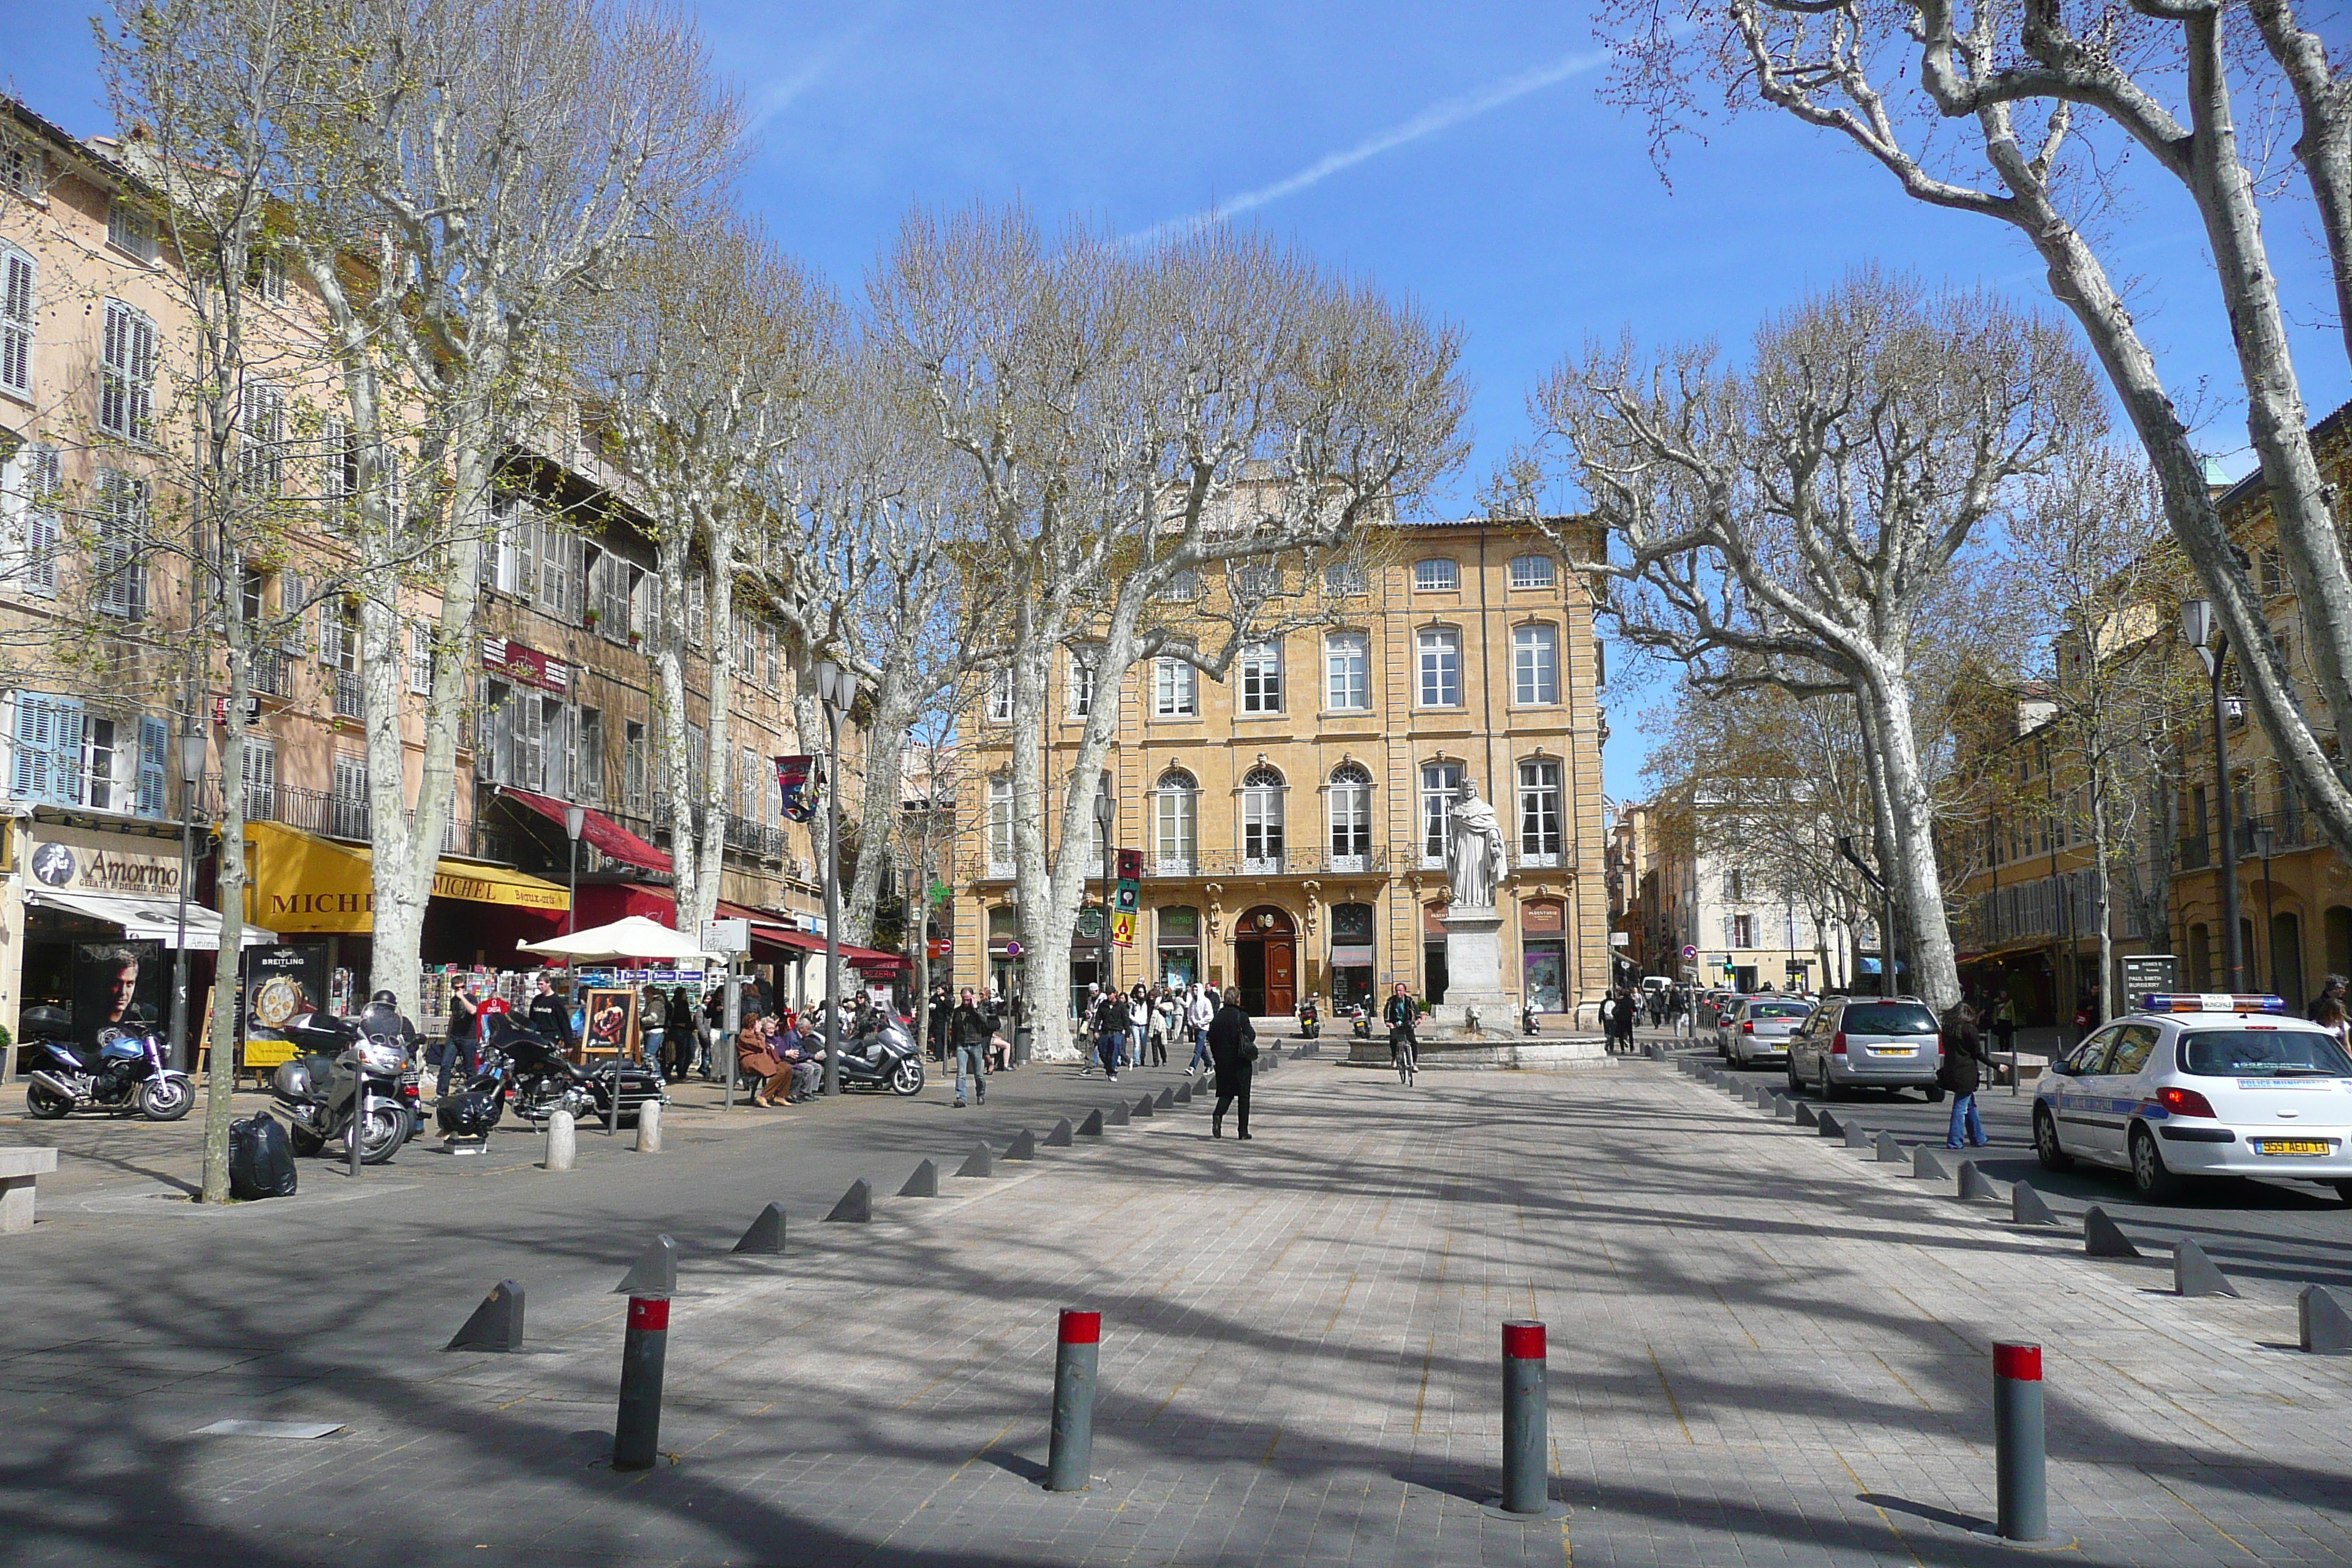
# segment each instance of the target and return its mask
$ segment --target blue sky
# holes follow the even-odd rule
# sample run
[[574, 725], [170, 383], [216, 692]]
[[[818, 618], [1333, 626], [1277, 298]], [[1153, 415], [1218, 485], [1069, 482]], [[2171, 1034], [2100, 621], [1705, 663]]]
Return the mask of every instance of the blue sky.
[[[1580, 9], [1463, 0], [1434, 7], [1391, 0], [1266, 5], [859, 4], [688, 2], [754, 111], [759, 140], [744, 193], [782, 241], [849, 288], [909, 204], [1020, 199], [1046, 219], [1073, 213], [1130, 233], [1223, 205], [1466, 326], [1478, 447], [1450, 502], [1465, 510], [1489, 466], [1526, 431], [1526, 389], [1567, 351], [1628, 327], [1651, 343], [1715, 335], [1736, 346], [1761, 319], [1866, 260], [1909, 268], [1934, 280], [1996, 286], [2039, 303], [2040, 265], [2002, 226], [1919, 206], [1844, 145], [1774, 116], [1751, 115], [1678, 152], [1669, 189], [1647, 160], [1644, 127], [1599, 101], [1600, 59]], [[2128, 266], [2142, 269], [2138, 312], [2177, 388], [2235, 379], [2193, 216], [2179, 195], [2158, 189], [2116, 237]], [[55, 0], [0, 0], [0, 36], [12, 39], [9, 87], [72, 132], [105, 130], [85, 7]], [[2346, 396], [2344, 355], [2326, 349], [2316, 273], [2294, 247], [2312, 226], [2300, 210], [2272, 221], [2283, 272], [2302, 289], [2306, 397], [2316, 415]], [[1620, 797], [1640, 792], [1641, 710], [1654, 696], [1622, 679], [1612, 693], [1608, 785]], [[2224, 405], [2204, 436], [2232, 475], [2244, 469], [2242, 422]]]

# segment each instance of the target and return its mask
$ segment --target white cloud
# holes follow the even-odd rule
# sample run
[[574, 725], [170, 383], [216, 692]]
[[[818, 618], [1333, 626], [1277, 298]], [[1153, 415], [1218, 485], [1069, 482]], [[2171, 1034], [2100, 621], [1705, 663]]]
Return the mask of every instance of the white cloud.
[[1585, 51], [1496, 80], [1465, 93], [1433, 103], [1406, 120], [1378, 132], [1345, 150], [1334, 152], [1290, 176], [1222, 202], [1202, 211], [1161, 224], [1131, 237], [1146, 239], [1189, 228], [1214, 218], [1235, 216], [1296, 194], [1384, 153], [1427, 137], [1605, 64], [1608, 57], [1601, 51]]

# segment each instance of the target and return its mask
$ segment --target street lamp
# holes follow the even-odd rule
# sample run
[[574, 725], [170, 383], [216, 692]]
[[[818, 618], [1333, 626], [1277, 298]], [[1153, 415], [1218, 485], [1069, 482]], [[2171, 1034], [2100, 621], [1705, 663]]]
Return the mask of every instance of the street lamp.
[[2261, 861], [2263, 871], [2266, 939], [2269, 944], [2269, 992], [2280, 994], [2278, 958], [2270, 863], [2274, 846], [2274, 830], [2266, 824], [2250, 826], [2248, 833], [2251, 847]]
[[2226, 715], [2222, 682], [2229, 648], [2228, 635], [2218, 627], [2210, 601], [2193, 598], [2182, 603], [2181, 626], [2184, 637], [2204, 662], [2210, 682], [2217, 791], [2216, 819], [2218, 832], [2227, 990], [2235, 993], [2242, 988], [2244, 966], [2241, 925], [2237, 847], [2231, 826], [2231, 804], [2226, 750]]
[[190, 982], [187, 930], [192, 864], [195, 785], [203, 775], [208, 743], [192, 704], [179, 744], [178, 753], [182, 795], [182, 835], [178, 895], [178, 938], [173, 967], [173, 994], [171, 1022], [171, 1053], [173, 1061], [184, 1071], [194, 1071], [193, 1047], [188, 1038], [188, 994]]
[[573, 805], [564, 808], [563, 824], [569, 844], [570, 864], [570, 888], [565, 927], [565, 935], [572, 934], [576, 928], [576, 905], [579, 868], [579, 845], [584, 825], [585, 813], [583, 807]]
[[1103, 995], [1108, 999], [1113, 988], [1112, 960], [1112, 910], [1115, 895], [1115, 871], [1112, 831], [1118, 811], [1110, 776], [1107, 772], [1101, 779], [1094, 809], [1103, 848], [1103, 894], [1099, 966]]
[[857, 675], [827, 659], [818, 668], [820, 700], [829, 730], [826, 846], [825, 850], [826, 972], [824, 1092], [829, 1096], [840, 1093], [839, 1057], [841, 1047], [840, 1023], [838, 862], [840, 752], [842, 724], [855, 700], [859, 685]]

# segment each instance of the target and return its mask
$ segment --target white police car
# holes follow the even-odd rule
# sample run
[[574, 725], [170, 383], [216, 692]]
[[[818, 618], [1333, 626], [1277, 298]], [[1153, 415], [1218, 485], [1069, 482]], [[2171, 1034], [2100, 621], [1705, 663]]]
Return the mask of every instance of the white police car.
[[2037, 1154], [2044, 1168], [2061, 1171], [2078, 1160], [2126, 1169], [2141, 1195], [2158, 1199], [2173, 1194], [2184, 1176], [2265, 1176], [2327, 1183], [2352, 1203], [2352, 1059], [2336, 1037], [2317, 1025], [2289, 1016], [2283, 999], [2271, 995], [2150, 994], [2140, 1009], [2103, 1026], [2052, 1068], [2036, 1089], [2032, 1125]]

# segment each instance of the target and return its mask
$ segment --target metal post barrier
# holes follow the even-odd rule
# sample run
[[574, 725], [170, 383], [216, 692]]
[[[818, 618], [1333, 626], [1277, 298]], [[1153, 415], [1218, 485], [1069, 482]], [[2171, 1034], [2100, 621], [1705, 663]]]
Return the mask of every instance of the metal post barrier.
[[366, 1105], [366, 1080], [362, 1069], [355, 1063], [353, 1069], [353, 1100], [349, 1123], [349, 1176], [355, 1179], [360, 1176], [362, 1163], [362, 1131]]
[[1100, 1312], [1067, 1310], [1060, 1312], [1046, 1489], [1060, 1491], [1084, 1490], [1089, 1486], [1094, 1401], [1098, 1364]]
[[650, 1469], [656, 1460], [670, 1301], [667, 1298], [632, 1296], [628, 1301], [622, 1374], [612, 1462], [616, 1472]]
[[1545, 1325], [1538, 1321], [1511, 1321], [1502, 1325], [1504, 1369], [1504, 1493], [1500, 1506], [1511, 1514], [1541, 1515], [1549, 1510], [1547, 1419], [1547, 1337]]
[[2041, 1345], [2032, 1343], [1996, 1342], [1993, 1349], [1998, 1533], [2005, 1539], [2032, 1542], [2047, 1537], [2043, 1400]]

